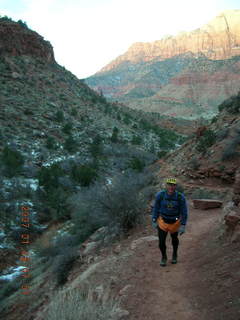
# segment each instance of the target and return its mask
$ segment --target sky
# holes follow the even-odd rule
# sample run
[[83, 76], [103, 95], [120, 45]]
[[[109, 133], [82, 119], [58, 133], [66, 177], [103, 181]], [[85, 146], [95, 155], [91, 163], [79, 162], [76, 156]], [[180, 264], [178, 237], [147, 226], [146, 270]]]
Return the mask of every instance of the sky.
[[135, 42], [148, 42], [159, 40], [167, 35], [175, 35], [180, 32], [194, 30], [207, 23], [224, 10], [235, 9], [240, 9], [240, 0], [116, 0], [0, 0], [0, 16], [6, 15], [16, 21], [20, 19], [27, 23], [28, 27], [38, 33], [51, 43], [53, 47], [56, 61], [81, 79], [92, 75], [123, 53]]

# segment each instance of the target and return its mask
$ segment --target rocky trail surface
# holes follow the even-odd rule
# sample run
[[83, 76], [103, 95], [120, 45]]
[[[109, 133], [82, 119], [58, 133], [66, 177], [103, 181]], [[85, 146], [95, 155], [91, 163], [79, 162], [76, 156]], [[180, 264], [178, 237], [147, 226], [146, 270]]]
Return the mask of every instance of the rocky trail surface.
[[143, 238], [133, 241], [131, 245], [135, 252], [129, 259], [127, 267], [124, 271], [124, 277], [129, 290], [123, 306], [129, 313], [127, 319], [132, 320], [203, 320], [240, 319], [240, 261], [239, 244], [226, 243], [219, 239], [219, 223], [221, 215], [221, 209], [197, 210], [190, 206], [190, 215], [186, 233], [180, 237], [179, 260], [176, 265], [171, 264], [171, 240], [169, 234], [167, 238], [168, 256], [168, 262], [166, 267], [159, 266], [160, 256], [157, 238], [150, 237], [156, 233], [149, 225]]

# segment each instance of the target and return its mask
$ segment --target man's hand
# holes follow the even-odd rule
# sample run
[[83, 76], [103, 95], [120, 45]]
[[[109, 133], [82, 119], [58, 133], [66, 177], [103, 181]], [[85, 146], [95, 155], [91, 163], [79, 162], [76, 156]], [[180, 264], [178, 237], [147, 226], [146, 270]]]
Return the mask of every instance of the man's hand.
[[181, 225], [178, 231], [180, 235], [184, 234], [185, 232], [185, 225]]
[[156, 219], [152, 219], [152, 226], [153, 228], [157, 228], [158, 224], [157, 225]]

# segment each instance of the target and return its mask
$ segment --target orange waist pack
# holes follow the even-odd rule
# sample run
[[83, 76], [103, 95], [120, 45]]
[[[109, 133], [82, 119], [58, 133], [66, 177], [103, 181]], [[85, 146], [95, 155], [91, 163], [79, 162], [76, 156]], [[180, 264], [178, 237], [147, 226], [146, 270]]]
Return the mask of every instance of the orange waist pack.
[[157, 221], [159, 228], [167, 232], [169, 231], [171, 233], [177, 232], [179, 228], [181, 223], [180, 224], [180, 219], [178, 220], [174, 223], [169, 224], [165, 222], [164, 221], [162, 217], [159, 217], [157, 220]]

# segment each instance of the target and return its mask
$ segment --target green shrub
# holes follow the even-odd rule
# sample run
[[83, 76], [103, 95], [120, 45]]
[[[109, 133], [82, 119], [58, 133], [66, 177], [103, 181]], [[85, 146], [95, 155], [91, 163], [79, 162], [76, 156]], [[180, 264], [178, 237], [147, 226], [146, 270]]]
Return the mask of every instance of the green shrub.
[[160, 152], [159, 150], [157, 154], [158, 158], [163, 158], [168, 152], [164, 150], [161, 150]]
[[73, 126], [72, 127], [72, 123], [68, 122], [70, 123], [67, 123], [63, 126], [62, 131], [66, 134], [70, 134], [72, 130]]
[[64, 175], [64, 171], [62, 169], [59, 165], [59, 164], [56, 163], [49, 167], [42, 167], [38, 173], [37, 176], [38, 181], [39, 179], [39, 185], [44, 187], [47, 190], [51, 188], [57, 188], [59, 185], [59, 177], [63, 176]]
[[219, 117], [215, 116], [211, 119], [211, 124], [216, 122], [218, 118]]
[[136, 157], [133, 157], [129, 162], [129, 168], [130, 168], [139, 172], [142, 172], [145, 166], [145, 162], [142, 160]]
[[75, 117], [76, 117], [78, 113], [77, 108], [72, 108], [71, 113], [72, 116]]
[[17, 23], [23, 27], [23, 28], [28, 29], [27, 23], [22, 21], [23, 20], [18, 20]]
[[210, 128], [203, 133], [203, 136], [201, 136], [197, 145], [196, 148], [199, 152], [204, 152], [216, 142], [216, 135]]
[[7, 146], [5, 146], [2, 152], [1, 159], [2, 162], [5, 168], [5, 172], [4, 172], [7, 176], [12, 177], [20, 173], [22, 169], [22, 167], [24, 163], [24, 159], [22, 155], [19, 151], [15, 150], [13, 150]]
[[229, 160], [240, 156], [240, 154], [237, 150], [237, 148], [240, 144], [240, 136], [236, 136], [233, 140], [232, 142], [227, 145], [226, 146], [223, 152], [222, 157], [222, 161]]
[[64, 147], [68, 152], [73, 153], [77, 150], [78, 146], [78, 144], [71, 135], [65, 140]]
[[128, 116], [126, 114], [123, 120], [124, 124], [129, 125], [131, 122]]
[[236, 95], [231, 97], [223, 102], [223, 103], [218, 106], [219, 111], [222, 111], [224, 109], [228, 112], [232, 114], [236, 114], [240, 112], [240, 90], [239, 93]]
[[13, 22], [12, 18], [9, 17], [5, 15], [6, 16], [0, 17], [0, 21]]
[[89, 165], [83, 165], [79, 166], [75, 165], [72, 167], [71, 174], [72, 178], [82, 186], [86, 187], [88, 186], [95, 181], [98, 175], [96, 169]]
[[227, 137], [228, 137], [229, 132], [229, 128], [224, 128], [220, 130], [217, 132], [217, 133], [216, 137], [218, 141], [221, 141]]
[[56, 113], [55, 117], [56, 121], [61, 122], [63, 122], [64, 118], [64, 114], [62, 110], [58, 110]]
[[7, 298], [20, 289], [22, 284], [22, 280], [20, 276], [18, 278], [12, 281], [6, 281], [6, 282], [1, 284], [0, 295], [0, 299], [2, 303], [3, 301], [3, 300]]
[[115, 143], [118, 141], [118, 137], [119, 129], [115, 127], [114, 126], [113, 131], [111, 138], [111, 141]]
[[56, 149], [56, 147], [57, 147], [55, 138], [54, 138], [51, 136], [49, 136], [46, 141], [46, 147], [51, 150]]
[[59, 186], [56, 188], [52, 187], [47, 190], [47, 193], [44, 198], [44, 202], [50, 209], [50, 214], [51, 220], [56, 221], [64, 221], [70, 218], [67, 203], [67, 199], [69, 195], [69, 191], [68, 193], [63, 187]]
[[101, 153], [102, 155], [103, 146], [102, 144], [102, 140], [101, 136], [97, 134], [94, 138], [92, 143], [89, 148], [89, 150], [93, 157], [96, 157], [100, 155]]
[[25, 108], [24, 110], [24, 114], [27, 115], [32, 115], [35, 113], [29, 108]]
[[133, 136], [131, 142], [133, 145], [140, 145], [142, 142], [142, 138], [139, 136]]

